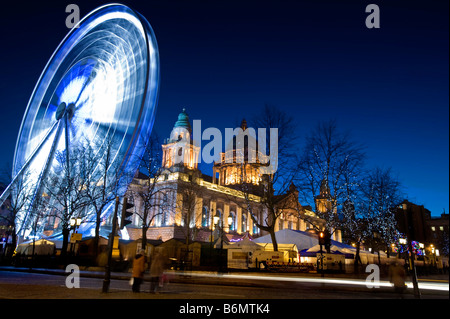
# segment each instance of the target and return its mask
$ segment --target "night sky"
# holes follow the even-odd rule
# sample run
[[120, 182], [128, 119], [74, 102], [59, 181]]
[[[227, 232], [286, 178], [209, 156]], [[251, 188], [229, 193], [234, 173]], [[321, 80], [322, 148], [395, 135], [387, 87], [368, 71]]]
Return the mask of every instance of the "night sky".
[[[168, 137], [180, 111], [185, 107], [191, 119], [202, 119], [202, 128], [213, 127], [221, 129], [238, 126], [242, 118], [251, 118], [266, 104], [274, 105], [292, 115], [298, 124], [298, 135], [303, 138], [320, 120], [335, 119], [342, 130], [350, 130], [355, 139], [367, 146], [368, 166], [391, 167], [398, 176], [410, 201], [423, 205], [436, 216], [449, 211], [449, 1], [312, 1], [182, 1], [160, 0], [156, 1], [122, 1], [146, 17], [154, 29], [159, 44], [161, 69], [161, 91], [154, 130], [163, 138]], [[42, 1], [15, 1], [2, 6], [0, 16], [1, 50], [0, 97], [1, 157], [0, 168], [12, 162], [17, 135], [29, 98], [44, 67], [59, 43], [69, 31], [65, 24], [67, 4], [75, 3], [79, 6], [82, 17], [105, 1], [76, 1]], [[366, 5], [376, 3], [381, 10], [381, 29], [366, 29]], [[212, 174], [209, 166], [202, 166], [203, 173]]]

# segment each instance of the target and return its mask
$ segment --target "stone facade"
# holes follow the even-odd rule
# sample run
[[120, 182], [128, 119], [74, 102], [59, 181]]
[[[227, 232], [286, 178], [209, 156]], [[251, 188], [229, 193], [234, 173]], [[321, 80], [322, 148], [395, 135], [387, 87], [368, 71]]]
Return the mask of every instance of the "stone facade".
[[[257, 161], [249, 164], [246, 157], [243, 162], [236, 161], [236, 156], [230, 161], [225, 162], [226, 154], [222, 154], [220, 162], [214, 164], [213, 177], [203, 174], [197, 167], [197, 160], [200, 150], [191, 139], [191, 129], [187, 113], [184, 109], [178, 117], [170, 136], [162, 146], [163, 153], [162, 168], [156, 181], [148, 178], [142, 178], [143, 174], [138, 174], [129, 188], [129, 193], [135, 193], [144, 192], [150, 182], [161, 192], [155, 196], [155, 205], [151, 208], [147, 217], [151, 222], [146, 235], [148, 239], [160, 239], [164, 241], [174, 238], [184, 241], [195, 241], [208, 242], [218, 238], [220, 232], [224, 233], [228, 239], [236, 239], [248, 234], [253, 237], [267, 234], [254, 225], [254, 219], [262, 224], [267, 217], [267, 212], [260, 203], [261, 199], [258, 194], [258, 187], [262, 187], [264, 179], [259, 170], [262, 164]], [[298, 202], [298, 193], [294, 187], [290, 189], [281, 202], [292, 201], [293, 205], [286, 207], [275, 225], [275, 231], [287, 228], [304, 231], [308, 230], [310, 225], [303, 217], [307, 215], [309, 221], [316, 218], [317, 224], [322, 223], [310, 209], [301, 206]], [[130, 239], [137, 239], [142, 237], [142, 220], [137, 216], [141, 216], [144, 204], [138, 196], [134, 196], [134, 205], [135, 215], [132, 223], [127, 228]], [[247, 182], [253, 185], [255, 191], [249, 195], [253, 218], [247, 210], [248, 206], [243, 193], [236, 186], [239, 182], [237, 170], [243, 167], [246, 169]], [[245, 153], [235, 143], [231, 154]], [[245, 132], [247, 124], [244, 120], [241, 129]]]

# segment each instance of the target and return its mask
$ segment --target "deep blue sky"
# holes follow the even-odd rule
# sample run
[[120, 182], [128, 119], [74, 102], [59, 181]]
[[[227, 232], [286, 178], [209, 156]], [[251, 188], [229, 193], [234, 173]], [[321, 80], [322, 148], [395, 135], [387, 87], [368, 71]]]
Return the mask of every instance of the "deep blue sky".
[[[251, 118], [267, 103], [285, 110], [294, 116], [301, 137], [310, 131], [320, 119], [336, 119], [340, 128], [351, 131], [356, 140], [367, 146], [368, 166], [379, 165], [392, 168], [398, 175], [410, 200], [427, 208], [436, 216], [449, 209], [449, 28], [448, 1], [309, 1], [187, 1], [160, 0], [156, 1], [123, 1], [148, 19], [157, 36], [161, 63], [161, 89], [155, 129], [161, 137], [167, 138], [180, 110], [185, 106], [191, 119], [202, 119], [202, 127], [236, 127], [243, 117]], [[58, 1], [54, 3], [43, 1], [16, 1], [2, 7], [0, 18], [1, 41], [0, 60], [2, 64], [0, 83], [1, 166], [11, 163], [20, 123], [31, 93], [47, 61], [67, 32], [65, 7], [70, 3], [77, 3], [83, 16], [105, 1]], [[367, 29], [365, 8], [368, 3], [377, 3], [381, 11], [381, 29]]]

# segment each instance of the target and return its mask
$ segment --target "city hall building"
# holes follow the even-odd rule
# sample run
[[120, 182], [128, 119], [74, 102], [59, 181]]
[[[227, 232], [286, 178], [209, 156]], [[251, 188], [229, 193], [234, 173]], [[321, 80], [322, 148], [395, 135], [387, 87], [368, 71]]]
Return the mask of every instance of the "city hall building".
[[[141, 196], [135, 195], [147, 191], [150, 180], [154, 185], [153, 204], [146, 217], [150, 225], [146, 234], [147, 239], [166, 241], [173, 238], [188, 242], [196, 241], [211, 242], [218, 236], [216, 231], [221, 230], [225, 240], [232, 241], [240, 239], [246, 234], [253, 238], [268, 234], [256, 227], [255, 220], [262, 225], [266, 225], [268, 216], [267, 208], [261, 204], [260, 190], [267, 176], [261, 174], [261, 157], [266, 155], [256, 152], [256, 161], [248, 161], [248, 143], [237, 143], [233, 138], [233, 147], [228, 148], [221, 156], [220, 161], [213, 163], [213, 177], [201, 172], [198, 167], [198, 157], [201, 151], [192, 138], [192, 131], [188, 115], [183, 108], [169, 136], [162, 146], [162, 158], [161, 169], [157, 181], [151, 180], [139, 171], [129, 187], [127, 197], [134, 203], [132, 221], [126, 228], [130, 239], [135, 240], [142, 237], [143, 212], [145, 204]], [[275, 225], [275, 230], [288, 229], [306, 231], [312, 228], [312, 224], [324, 226], [324, 221], [317, 218], [310, 207], [303, 207], [298, 201], [298, 192], [293, 184], [288, 191], [280, 196], [279, 204], [283, 203], [283, 210]], [[243, 193], [239, 186], [243, 179], [251, 186], [252, 192]], [[316, 199], [319, 208], [326, 209], [327, 204], [325, 196]], [[241, 126], [243, 132], [247, 131], [247, 122], [243, 120]], [[245, 154], [244, 160], [239, 160], [239, 154]], [[254, 218], [249, 214], [249, 204]]]

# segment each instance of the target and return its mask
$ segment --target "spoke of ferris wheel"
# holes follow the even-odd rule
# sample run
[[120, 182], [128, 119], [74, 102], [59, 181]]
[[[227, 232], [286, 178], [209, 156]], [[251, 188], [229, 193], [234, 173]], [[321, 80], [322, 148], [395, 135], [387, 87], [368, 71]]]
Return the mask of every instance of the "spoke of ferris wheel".
[[[64, 118], [65, 130], [65, 143], [66, 163], [66, 176], [68, 183], [70, 179], [70, 169], [69, 144], [69, 128], [68, 124], [69, 118], [68, 120], [69, 113], [68, 115], [68, 110], [66, 110]], [[67, 208], [66, 206], [67, 211], [67, 215], [65, 216], [70, 216], [69, 208], [70, 206], [70, 196], [68, 196], [67, 201]]]
[[39, 152], [42, 147], [47, 141], [53, 132], [59, 121], [56, 121], [48, 131], [41, 142], [35, 149], [31, 154], [25, 163], [21, 168], [19, 172], [15, 175], [10, 183], [5, 189], [3, 193], [1, 194], [0, 199], [0, 205], [2, 205], [6, 199], [7, 199], [10, 194], [12, 185], [16, 182], [17, 179], [21, 177], [24, 172], [25, 172], [29, 165], [33, 160], [34, 158]]
[[[57, 149], [58, 144], [61, 133], [61, 130], [63, 126], [60, 120], [57, 121], [58, 125], [57, 130], [53, 141], [51, 147], [50, 151], [45, 164], [37, 181], [37, 185], [35, 187], [34, 193], [29, 207], [25, 216], [24, 220], [27, 220], [28, 216], [33, 209], [35, 209], [34, 205], [37, 197], [42, 195], [42, 182], [47, 175]], [[22, 225], [20, 229], [16, 232], [19, 234], [22, 230], [25, 230], [25, 225]]]
[[[82, 88], [81, 89], [77, 97], [75, 102], [73, 103], [76, 105], [78, 105], [79, 100], [81, 96], [85, 89], [95, 77], [96, 73], [92, 71], [88, 78], [84, 83]], [[77, 109], [81, 106], [77, 106], [76, 109]]]

